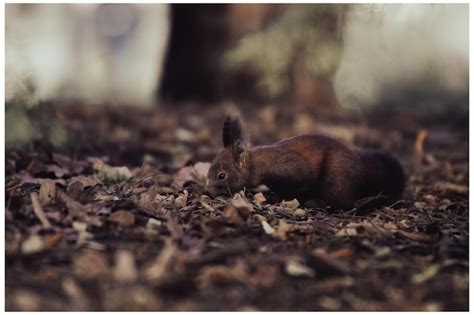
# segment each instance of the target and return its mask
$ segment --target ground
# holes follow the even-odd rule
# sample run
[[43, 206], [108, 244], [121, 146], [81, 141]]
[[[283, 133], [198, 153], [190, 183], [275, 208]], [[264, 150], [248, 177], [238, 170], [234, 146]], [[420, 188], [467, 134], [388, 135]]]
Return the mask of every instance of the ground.
[[252, 144], [265, 144], [303, 132], [325, 132], [351, 145], [389, 150], [401, 160], [407, 175], [407, 186], [403, 199], [389, 206], [378, 205], [376, 199], [360, 201], [351, 211], [330, 210], [311, 204], [300, 204], [295, 200], [281, 200], [269, 191], [246, 191], [236, 195], [211, 198], [203, 193], [202, 182], [208, 164], [219, 150], [221, 138], [220, 129], [226, 107], [217, 105], [167, 104], [148, 111], [125, 107], [107, 107], [74, 105], [53, 107], [58, 120], [64, 124], [68, 137], [64, 147], [56, 148], [43, 139], [23, 149], [8, 149], [6, 155], [6, 310], [440, 310], [468, 310], [468, 223], [468, 118], [451, 112], [438, 118], [431, 118], [412, 112], [369, 111], [362, 114], [339, 110], [322, 110], [276, 105], [243, 106], [242, 111]]

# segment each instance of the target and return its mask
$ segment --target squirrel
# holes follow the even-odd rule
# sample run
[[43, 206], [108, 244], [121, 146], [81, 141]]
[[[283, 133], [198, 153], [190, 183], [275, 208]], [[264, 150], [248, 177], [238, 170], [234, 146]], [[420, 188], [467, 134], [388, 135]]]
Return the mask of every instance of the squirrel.
[[352, 207], [356, 201], [366, 197], [382, 194], [388, 201], [393, 202], [399, 199], [404, 191], [405, 177], [403, 169], [399, 161], [386, 151], [378, 150], [352, 149], [343, 143], [326, 135], [304, 134], [282, 140], [274, 144], [248, 148], [244, 140], [242, 124], [239, 117], [227, 116], [224, 122], [222, 135], [223, 147], [211, 164], [207, 176], [205, 190], [213, 197], [222, 194], [232, 194], [244, 188], [251, 188], [263, 184], [280, 197], [287, 200], [295, 198], [302, 202], [313, 200], [321, 200], [332, 208], [346, 209]]

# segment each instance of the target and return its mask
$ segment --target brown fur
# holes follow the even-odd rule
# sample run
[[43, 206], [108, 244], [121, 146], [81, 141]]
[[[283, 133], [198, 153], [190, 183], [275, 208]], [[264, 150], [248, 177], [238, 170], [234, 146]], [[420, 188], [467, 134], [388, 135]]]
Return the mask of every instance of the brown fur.
[[[351, 149], [339, 141], [324, 135], [300, 135], [266, 146], [260, 146], [248, 149], [243, 144], [242, 139], [234, 136], [232, 143], [227, 142], [225, 147], [214, 160], [209, 171], [206, 188], [212, 195], [233, 193], [245, 187], [249, 188], [264, 184], [281, 197], [287, 199], [296, 198], [302, 201], [313, 199], [319, 199], [334, 207], [345, 208], [351, 207], [356, 200], [381, 193], [385, 194], [391, 202], [401, 197], [404, 187], [404, 174], [400, 163], [386, 152], [380, 151], [356, 150]], [[242, 134], [241, 125], [238, 119], [227, 118], [224, 133], [229, 132], [229, 126], [233, 126], [239, 130], [238, 134]]]

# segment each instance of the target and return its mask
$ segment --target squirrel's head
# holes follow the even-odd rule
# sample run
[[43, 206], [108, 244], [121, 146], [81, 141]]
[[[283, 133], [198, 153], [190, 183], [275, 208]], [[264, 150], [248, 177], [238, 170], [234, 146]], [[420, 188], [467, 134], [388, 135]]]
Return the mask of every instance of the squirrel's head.
[[246, 183], [249, 177], [248, 162], [249, 155], [245, 144], [241, 122], [239, 118], [229, 116], [224, 120], [222, 137], [223, 143], [223, 148], [218, 154], [212, 163], [207, 176], [206, 185], [206, 190], [212, 197], [220, 194], [232, 194], [242, 189]]

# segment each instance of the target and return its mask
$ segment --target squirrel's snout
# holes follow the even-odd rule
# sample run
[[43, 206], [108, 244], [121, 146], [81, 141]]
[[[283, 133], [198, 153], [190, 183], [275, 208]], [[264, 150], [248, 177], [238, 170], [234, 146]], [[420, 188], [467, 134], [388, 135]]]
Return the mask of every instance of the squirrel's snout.
[[208, 185], [207, 183], [204, 188], [204, 191], [212, 197], [214, 198], [215, 197], [219, 194], [217, 190], [213, 187]]

